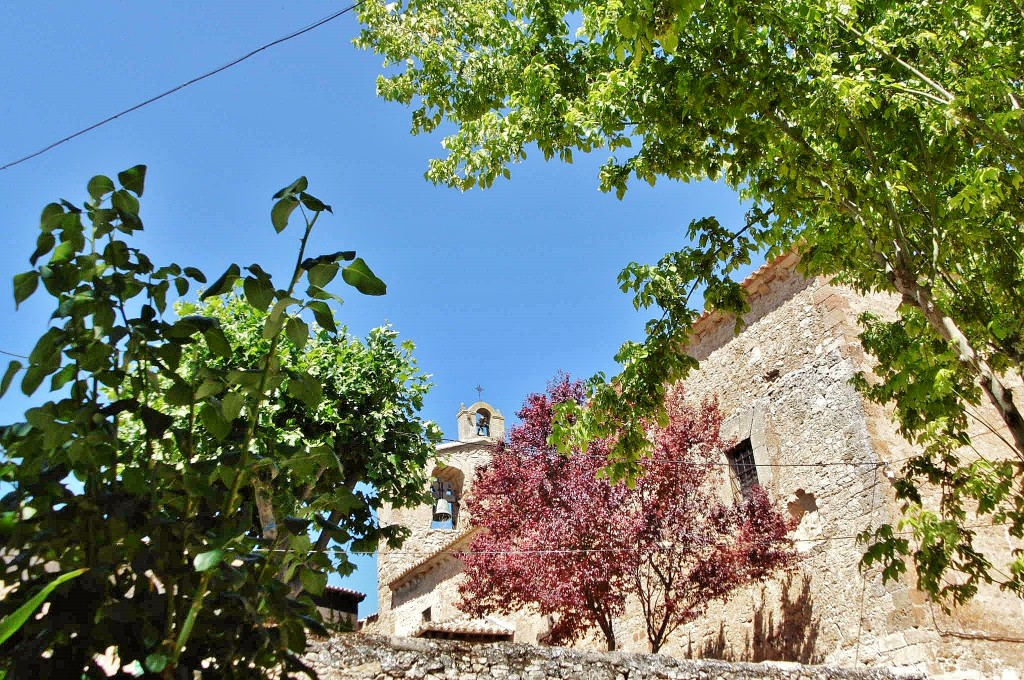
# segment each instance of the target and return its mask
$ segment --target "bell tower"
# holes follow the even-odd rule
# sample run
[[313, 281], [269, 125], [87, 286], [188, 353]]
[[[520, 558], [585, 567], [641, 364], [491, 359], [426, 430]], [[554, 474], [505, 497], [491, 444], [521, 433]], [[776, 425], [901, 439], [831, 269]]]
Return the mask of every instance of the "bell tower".
[[467, 408], [465, 404], [461, 404], [458, 416], [458, 441], [471, 441], [477, 438], [486, 438], [498, 440], [504, 439], [505, 433], [505, 420], [500, 411], [484, 401], [477, 401]]
[[[378, 514], [381, 525], [395, 524], [404, 526], [410, 532], [402, 548], [391, 550], [383, 543], [379, 549], [378, 567], [380, 607], [379, 624], [385, 633], [409, 636], [432, 635], [435, 627], [462, 620], [464, 614], [454, 605], [458, 600], [458, 576], [463, 568], [457, 554], [469, 545], [474, 532], [464, 500], [470, 496], [477, 470], [489, 463], [496, 446], [505, 436], [505, 418], [499, 410], [487, 402], [477, 401], [468, 407], [461, 403], [457, 417], [457, 440], [438, 445], [429, 478], [428, 503], [412, 507], [383, 506]], [[511, 639], [511, 633], [502, 629], [501, 639]]]

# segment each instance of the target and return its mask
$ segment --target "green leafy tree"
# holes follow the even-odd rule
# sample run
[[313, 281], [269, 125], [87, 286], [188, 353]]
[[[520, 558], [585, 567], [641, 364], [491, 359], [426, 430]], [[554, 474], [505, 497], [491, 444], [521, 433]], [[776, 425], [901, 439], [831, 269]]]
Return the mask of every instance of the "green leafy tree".
[[78, 577], [50, 593], [44, 615], [27, 619], [3, 644], [0, 667], [10, 677], [107, 677], [99, 655], [123, 677], [146, 672], [166, 678], [184, 678], [201, 669], [204, 677], [263, 677], [279, 671], [308, 671], [300, 660], [308, 628], [323, 630], [309, 594], [321, 593], [330, 574], [351, 572], [345, 549], [373, 549], [379, 540], [400, 543], [401, 531], [376, 526], [372, 511], [383, 499], [398, 505], [420, 502], [437, 427], [415, 415], [429, 386], [413, 362], [410, 343], [399, 344], [393, 329], [376, 329], [364, 343], [337, 330], [326, 287], [337, 274], [363, 294], [384, 295], [386, 285], [350, 250], [309, 258], [305, 247], [316, 221], [332, 208], [306, 192], [305, 177], [276, 193], [270, 221], [280, 233], [297, 209], [305, 222], [296, 264], [281, 287], [258, 264], [243, 269], [234, 264], [204, 291], [202, 303], [180, 303], [177, 316], [169, 313], [170, 303], [207, 279], [198, 269], [171, 264], [159, 267], [128, 241], [143, 225], [139, 214], [146, 167], [138, 166], [118, 174], [119, 186], [103, 175], [88, 182], [89, 199], [82, 208], [64, 200], [44, 207], [33, 269], [15, 277], [15, 300], [22, 303], [41, 285], [54, 300], [53, 322], [36, 344], [25, 367], [13, 361], [0, 385], [5, 392], [19, 374], [22, 392], [33, 396], [47, 378], [52, 397], [0, 432], [2, 475], [12, 490], [0, 499], [6, 580], [16, 586], [0, 603], [0, 620], [40, 598], [55, 566]]
[[[600, 187], [623, 196], [631, 179], [722, 180], [752, 205], [745, 224], [728, 228], [711, 216], [690, 223], [688, 246], [651, 265], [629, 264], [619, 280], [639, 308], [660, 308], [642, 343], [625, 343], [617, 356], [623, 368], [615, 378], [595, 377], [586, 411], [569, 405], [555, 435], [566, 450], [617, 433], [620, 437], [608, 464], [613, 476], [632, 475], [650, 446], [644, 433], [649, 417], [665, 422], [664, 389], [697, 366], [684, 350], [702, 296], [704, 308], [742, 314], [748, 306], [734, 274], [756, 257], [771, 258], [796, 249], [806, 275], [828, 275], [861, 291], [890, 291], [903, 301], [897, 321], [865, 319], [864, 347], [879, 359], [879, 384], [861, 384], [869, 398], [894, 403], [899, 428], [924, 451], [906, 466], [897, 489], [916, 534], [918, 583], [931, 593], [962, 601], [989, 579], [1024, 594], [1024, 556], [1019, 554], [1000, 572], [974, 551], [967, 513], [979, 512], [1024, 537], [1024, 422], [1010, 388], [1021, 376], [1024, 357], [1022, 119], [1024, 9], [1019, 2], [872, 0], [617, 0], [595, 4], [570, 0], [402, 0], [359, 7], [366, 28], [356, 42], [383, 55], [393, 74], [379, 78], [378, 91], [387, 99], [413, 106], [413, 133], [452, 130], [443, 142], [448, 156], [430, 162], [427, 178], [462, 189], [489, 186], [532, 148], [571, 163], [574, 151], [608, 150], [612, 154], [600, 171]], [[1005, 450], [985, 462], [963, 456], [969, 409], [985, 400], [998, 412]], [[883, 526], [870, 559], [883, 561], [887, 577], [901, 574], [909, 545]], [[942, 497], [936, 514], [923, 514], [921, 488], [937, 484]], [[952, 586], [940, 578], [948, 568], [963, 573]]]

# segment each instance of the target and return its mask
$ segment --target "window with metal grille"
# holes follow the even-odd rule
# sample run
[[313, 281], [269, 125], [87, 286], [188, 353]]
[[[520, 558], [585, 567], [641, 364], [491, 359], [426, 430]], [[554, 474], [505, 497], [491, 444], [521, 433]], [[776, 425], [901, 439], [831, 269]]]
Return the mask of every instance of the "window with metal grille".
[[750, 440], [746, 439], [726, 454], [739, 491], [744, 497], [748, 496], [753, 486], [759, 483], [755, 461]]

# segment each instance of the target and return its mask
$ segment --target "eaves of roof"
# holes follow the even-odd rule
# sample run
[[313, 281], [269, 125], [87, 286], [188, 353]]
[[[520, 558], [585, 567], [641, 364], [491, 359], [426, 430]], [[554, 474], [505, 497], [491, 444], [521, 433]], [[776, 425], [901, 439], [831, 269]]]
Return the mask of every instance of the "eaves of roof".
[[471, 538], [479, 531], [480, 527], [470, 527], [434, 552], [412, 565], [388, 583], [389, 588], [394, 591], [400, 588], [416, 576], [429, 571], [449, 559], [454, 559], [453, 552], [468, 543]]

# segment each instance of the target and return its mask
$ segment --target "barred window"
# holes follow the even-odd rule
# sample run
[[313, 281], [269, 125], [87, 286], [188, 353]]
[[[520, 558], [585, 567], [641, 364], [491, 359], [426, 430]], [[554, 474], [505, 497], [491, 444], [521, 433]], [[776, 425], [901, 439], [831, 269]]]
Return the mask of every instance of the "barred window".
[[746, 439], [726, 454], [728, 459], [735, 483], [739, 486], [738, 490], [744, 498], [748, 496], [753, 486], [759, 484], [756, 465], [750, 440]]

